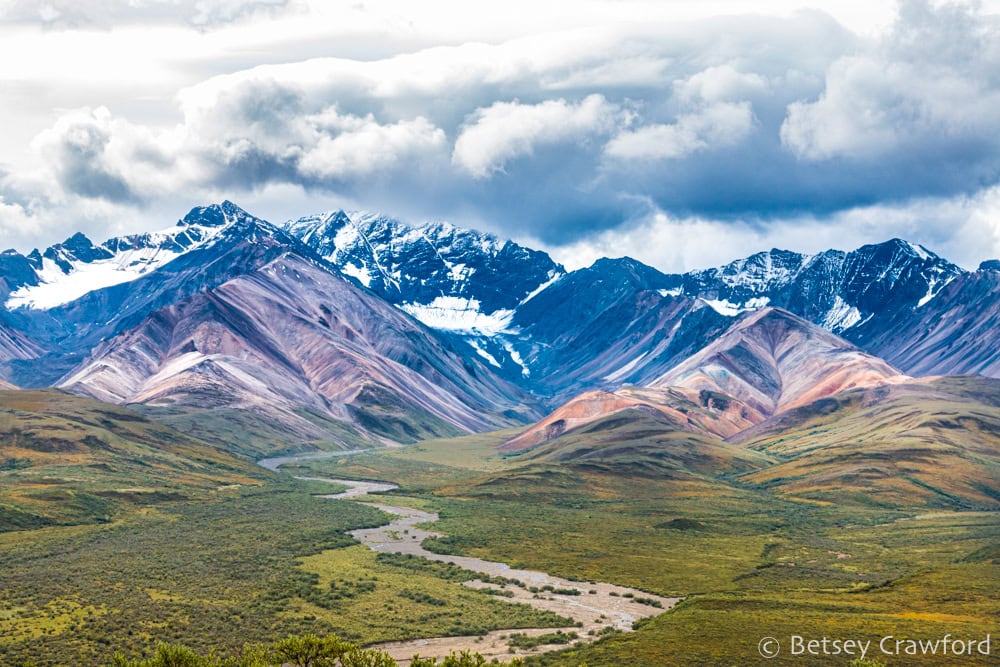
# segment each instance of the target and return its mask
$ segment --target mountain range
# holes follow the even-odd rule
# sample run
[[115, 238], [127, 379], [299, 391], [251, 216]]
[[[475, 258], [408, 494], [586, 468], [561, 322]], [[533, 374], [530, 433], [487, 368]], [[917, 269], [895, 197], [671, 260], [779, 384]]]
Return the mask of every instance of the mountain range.
[[167, 229], [94, 243], [80, 233], [43, 251], [0, 253], [0, 380], [24, 387], [53, 387], [136, 409], [206, 439], [252, 454], [334, 444], [404, 442], [526, 424], [526, 430], [503, 446], [509, 452], [526, 452], [623, 411], [638, 410], [687, 433], [726, 439], [838, 394], [908, 385], [921, 376], [975, 374], [1000, 377], [1000, 350], [995, 337], [1000, 309], [1000, 263], [990, 262], [968, 272], [922, 246], [897, 239], [848, 251], [832, 250], [810, 255], [775, 249], [710, 269], [669, 275], [629, 258], [601, 259], [588, 268], [568, 272], [544, 252], [442, 222], [413, 226], [380, 214], [339, 210], [273, 225], [228, 202], [196, 208]]

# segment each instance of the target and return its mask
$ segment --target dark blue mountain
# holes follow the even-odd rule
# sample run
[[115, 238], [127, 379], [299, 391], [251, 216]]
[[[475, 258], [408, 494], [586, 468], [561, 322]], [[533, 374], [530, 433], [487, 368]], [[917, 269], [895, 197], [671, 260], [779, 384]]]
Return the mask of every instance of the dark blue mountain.
[[865, 342], [852, 337], [851, 330], [863, 322], [905, 309], [917, 308], [928, 302], [951, 280], [966, 272], [921, 246], [897, 238], [883, 243], [867, 245], [850, 252], [830, 250], [811, 256], [778, 249], [756, 254], [718, 268], [671, 276], [671, 286], [684, 295], [704, 299], [723, 313], [732, 314], [769, 305], [783, 308], [858, 343]]
[[564, 269], [543, 252], [526, 248], [508, 240], [439, 222], [414, 227], [383, 215], [361, 212], [335, 211], [287, 222], [283, 228], [340, 269], [341, 273], [357, 284], [368, 288], [431, 326], [449, 330], [472, 330], [488, 318], [505, 317], [541, 286], [564, 274]]

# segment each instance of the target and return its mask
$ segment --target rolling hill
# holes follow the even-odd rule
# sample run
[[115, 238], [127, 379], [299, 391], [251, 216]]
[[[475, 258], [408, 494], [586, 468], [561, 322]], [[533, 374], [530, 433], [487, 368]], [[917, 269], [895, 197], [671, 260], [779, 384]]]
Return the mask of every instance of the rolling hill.
[[195, 497], [231, 485], [259, 484], [266, 475], [260, 468], [128, 409], [55, 390], [0, 391], [0, 531], [34, 528], [46, 525], [85, 523], [110, 520], [121, 505], [142, 505], [168, 500]]
[[741, 477], [740, 482], [763, 487], [789, 497], [829, 503], [858, 503], [891, 507], [920, 505], [961, 510], [1000, 509], [1000, 380], [977, 377], [946, 377], [847, 392], [787, 411], [732, 438], [731, 442], [774, 457], [780, 463]]
[[905, 377], [883, 361], [862, 352], [846, 341], [792, 314], [773, 307], [742, 315], [727, 331], [644, 387], [626, 387], [613, 392], [592, 392], [575, 397], [504, 445], [505, 450], [516, 451], [532, 447], [594, 421], [624, 410], [644, 410], [658, 413], [677, 429], [697, 434], [729, 437], [784, 410], [850, 389], [903, 381]]

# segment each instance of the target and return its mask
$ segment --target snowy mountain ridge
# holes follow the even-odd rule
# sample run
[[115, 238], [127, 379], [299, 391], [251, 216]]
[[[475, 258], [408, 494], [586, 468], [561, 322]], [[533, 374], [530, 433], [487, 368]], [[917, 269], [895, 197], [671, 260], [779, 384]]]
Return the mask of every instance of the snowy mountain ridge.
[[564, 274], [565, 270], [543, 252], [532, 250], [490, 234], [462, 228], [439, 221], [412, 226], [390, 217], [373, 212], [335, 210], [286, 222], [282, 228], [335, 266], [350, 280], [373, 291], [430, 327], [441, 330], [493, 335], [506, 330], [516, 307]]
[[776, 249], [755, 254], [720, 267], [670, 276], [668, 284], [676, 293], [702, 300], [725, 316], [769, 306], [777, 306], [797, 313], [833, 332], [840, 334], [862, 325], [882, 310], [900, 307], [923, 307], [953, 279], [966, 272], [922, 246], [900, 239], [892, 239], [883, 243], [866, 245], [852, 251], [830, 250], [811, 255]]
[[51, 246], [41, 253], [36, 249], [25, 257], [35, 274], [9, 294], [5, 307], [10, 310], [21, 308], [48, 310], [71, 302], [93, 291], [133, 281], [161, 267], [188, 252], [207, 243], [225, 229], [250, 217], [241, 209], [228, 201], [217, 207], [198, 207], [171, 227], [159, 231], [112, 238], [97, 246], [80, 232], [61, 243]]

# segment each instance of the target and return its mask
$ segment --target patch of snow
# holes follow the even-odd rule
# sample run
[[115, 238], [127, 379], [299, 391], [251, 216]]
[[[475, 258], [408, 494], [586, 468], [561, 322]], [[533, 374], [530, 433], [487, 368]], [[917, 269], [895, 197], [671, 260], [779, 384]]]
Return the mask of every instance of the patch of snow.
[[357, 227], [352, 220], [350, 224], [345, 224], [338, 229], [334, 237], [333, 244], [335, 250], [332, 256], [326, 257], [331, 261], [336, 262], [337, 256], [341, 253], [347, 252], [349, 248], [353, 247], [361, 236]]
[[929, 278], [927, 293], [918, 301], [917, 306], [918, 308], [924, 306], [936, 296], [955, 276], [952, 276], [941, 282], [937, 275], [931, 275]]
[[682, 288], [674, 288], [672, 289], [661, 289], [657, 290], [657, 291], [661, 297], [666, 297], [670, 296], [674, 297], [681, 296], [683, 292]]
[[[9, 310], [23, 307], [46, 310], [72, 302], [90, 292], [135, 280], [163, 266], [182, 254], [204, 245], [236, 220], [227, 214], [226, 224], [218, 226], [194, 225], [177, 225], [152, 233], [109, 240], [99, 248], [115, 253], [113, 257], [86, 262], [62, 255], [70, 264], [70, 272], [65, 272], [52, 260], [44, 257], [41, 269], [36, 272], [39, 285], [26, 285], [10, 294], [5, 305]], [[193, 242], [180, 252], [162, 247], [181, 236]], [[142, 246], [116, 250], [120, 245], [136, 245], [141, 238]]]
[[612, 373], [604, 377], [603, 379], [610, 382], [615, 382], [619, 380], [635, 368], [640, 361], [647, 355], [647, 351], [640, 354], [640, 355]]
[[481, 347], [477, 341], [469, 339], [468, 342], [479, 355], [492, 365], [498, 368], [501, 368], [501, 364], [497, 361], [495, 357]]
[[[365, 225], [372, 225], [376, 223], [391, 224], [396, 225], [394, 221], [377, 214], [366, 211], [346, 212], [350, 223], [339, 230], [334, 240], [338, 254], [345, 251], [349, 248], [359, 245], [367, 247], [370, 252], [377, 271], [381, 274], [399, 290], [400, 275], [399, 271], [391, 272], [386, 269], [380, 255], [380, 251], [387, 251], [391, 253], [391, 249], [380, 247], [372, 243], [369, 237], [362, 228]], [[344, 231], [348, 227], [352, 227], [352, 231]], [[330, 260], [336, 262], [336, 257]]]
[[834, 302], [823, 321], [821, 325], [825, 329], [836, 332], [842, 332], [858, 324], [862, 318], [860, 311], [855, 307], [848, 304], [837, 294]]
[[742, 312], [739, 306], [726, 300], [719, 300], [701, 299], [701, 300], [720, 314], [728, 316], [734, 316]]
[[498, 310], [487, 315], [480, 310], [480, 302], [475, 299], [466, 299], [450, 296], [438, 296], [429, 304], [404, 303], [400, 308], [424, 324], [434, 329], [475, 333], [491, 336], [507, 330], [513, 316], [513, 310]]
[[518, 351], [513, 346], [511, 342], [507, 340], [503, 340], [503, 345], [513, 362], [521, 367], [522, 371], [522, 376], [526, 378], [530, 376], [530, 369], [527, 367]]
[[735, 304], [727, 300], [722, 300], [700, 299], [705, 303], [722, 315], [730, 316], [734, 316], [746, 311], [759, 309], [768, 305], [770, 301], [768, 297], [756, 297], [743, 304]]
[[452, 265], [448, 265], [450, 279], [455, 282], [462, 282], [470, 275], [474, 273], [475, 269], [470, 268], [463, 264], [456, 264]]
[[907, 244], [912, 251], [922, 260], [926, 260], [930, 258], [930, 253], [923, 246], [909, 242]]
[[533, 290], [521, 300], [518, 306], [525, 304], [561, 278], [565, 275], [563, 272], [553, 270], [548, 273], [548, 279]]
[[64, 273], [61, 268], [48, 258], [44, 258], [42, 268], [38, 273], [39, 285], [26, 285], [12, 293], [5, 304], [8, 309], [25, 308], [47, 310], [73, 301], [92, 291], [132, 281], [180, 256], [178, 252], [157, 248], [143, 248], [124, 251], [111, 258], [99, 260], [89, 263], [79, 261], [74, 263], [69, 273]]
[[[714, 274], [725, 284], [730, 287], [745, 287], [758, 292], [791, 282], [812, 259], [811, 255], [798, 255], [799, 261], [798, 267], [794, 269], [775, 265], [773, 256], [771, 252], [766, 252], [752, 257], [738, 260], [727, 265], [716, 269], [710, 269], [706, 273]], [[762, 258], [762, 265], [751, 261], [758, 257]]]
[[342, 272], [347, 275], [353, 277], [366, 287], [370, 287], [372, 279], [372, 276], [366, 267], [356, 265], [350, 263], [343, 266]]
[[504, 243], [491, 236], [485, 235], [481, 237], [479, 244], [480, 248], [484, 253], [496, 255], [503, 248]]

